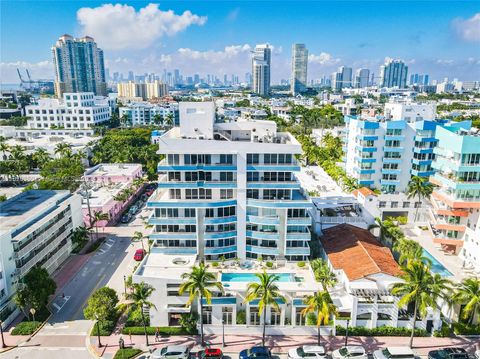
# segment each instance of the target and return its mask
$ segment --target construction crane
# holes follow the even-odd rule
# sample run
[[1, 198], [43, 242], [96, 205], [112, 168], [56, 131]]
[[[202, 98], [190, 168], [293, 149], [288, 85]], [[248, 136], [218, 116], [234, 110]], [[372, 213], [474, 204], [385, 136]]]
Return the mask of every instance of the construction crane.
[[27, 80], [23, 77], [19, 68], [17, 68], [17, 73], [20, 80], [20, 87], [28, 91], [37, 92], [41, 92], [47, 90], [53, 90], [53, 81], [49, 80], [32, 80], [30, 73], [28, 69], [25, 69], [26, 77], [27, 75], [28, 80]]

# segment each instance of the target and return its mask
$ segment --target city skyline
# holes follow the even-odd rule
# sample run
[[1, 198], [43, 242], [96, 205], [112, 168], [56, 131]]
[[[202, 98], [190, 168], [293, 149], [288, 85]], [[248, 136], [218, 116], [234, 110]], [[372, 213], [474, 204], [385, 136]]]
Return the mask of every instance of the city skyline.
[[[268, 2], [229, 2], [225, 3], [163, 2], [160, 6], [146, 2], [135, 2], [128, 4], [104, 4], [95, 1], [58, 3], [52, 2], [23, 2], [3, 1], [2, 5], [3, 19], [1, 27], [3, 33], [10, 33], [1, 43], [2, 57], [0, 67], [2, 83], [17, 82], [16, 68], [28, 68], [35, 78], [53, 78], [53, 67], [50, 50], [58, 37], [66, 33], [76, 36], [92, 36], [105, 53], [106, 66], [111, 72], [161, 73], [165, 69], [172, 70], [177, 68], [183, 73], [213, 74], [221, 78], [226, 73], [244, 74], [251, 71], [251, 52], [257, 43], [270, 43], [272, 48], [271, 78], [273, 84], [290, 77], [292, 43], [304, 43], [309, 50], [308, 79], [316, 79], [330, 74], [342, 65], [355, 69], [368, 68], [377, 76], [385, 58], [400, 58], [408, 65], [411, 72], [429, 73], [432, 80], [446, 77], [473, 80], [478, 79], [480, 64], [480, 14], [474, 2], [464, 1], [461, 7], [454, 2], [441, 2], [432, 8], [428, 2], [391, 2], [387, 3], [329, 2], [283, 2], [271, 7]], [[22, 36], [22, 29], [30, 32], [28, 37]], [[269, 17], [262, 17], [263, 11], [268, 11]], [[38, 25], [43, 31], [34, 31]]]

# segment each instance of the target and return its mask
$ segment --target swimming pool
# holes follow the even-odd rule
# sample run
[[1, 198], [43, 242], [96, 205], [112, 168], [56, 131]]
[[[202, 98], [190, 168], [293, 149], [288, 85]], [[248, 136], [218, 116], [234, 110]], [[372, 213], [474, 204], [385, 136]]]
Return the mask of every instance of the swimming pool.
[[430, 254], [427, 250], [423, 249], [423, 256], [431, 261], [432, 265], [431, 270], [433, 273], [437, 273], [443, 276], [453, 276], [453, 274], [447, 269]]
[[[221, 278], [221, 282], [258, 282], [259, 280], [255, 273], [222, 273]], [[295, 278], [293, 273], [273, 273], [279, 277], [278, 282], [294, 282]]]

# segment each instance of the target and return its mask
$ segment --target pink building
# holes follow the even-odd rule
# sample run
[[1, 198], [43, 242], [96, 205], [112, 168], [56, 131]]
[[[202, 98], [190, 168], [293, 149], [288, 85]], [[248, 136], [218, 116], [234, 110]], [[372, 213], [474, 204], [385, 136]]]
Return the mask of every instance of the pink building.
[[[82, 204], [83, 220], [86, 225], [90, 224], [88, 201], [90, 206], [90, 211], [92, 215], [96, 212], [105, 213], [109, 215], [109, 220], [97, 222], [99, 227], [103, 227], [114, 224], [118, 221], [125, 210], [141, 193], [143, 189], [143, 185], [139, 185], [135, 186], [134, 180], [143, 176], [142, 167], [140, 164], [100, 164], [88, 169], [85, 173], [84, 178], [89, 185], [88, 198], [87, 203], [87, 193], [83, 189], [78, 192], [83, 196]], [[125, 197], [121, 195], [126, 193], [130, 188], [131, 192], [125, 200], [120, 200], [119, 197]]]

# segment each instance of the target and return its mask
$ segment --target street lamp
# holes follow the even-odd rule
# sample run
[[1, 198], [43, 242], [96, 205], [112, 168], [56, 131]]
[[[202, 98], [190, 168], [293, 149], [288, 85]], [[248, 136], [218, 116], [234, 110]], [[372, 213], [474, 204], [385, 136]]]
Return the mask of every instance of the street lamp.
[[35, 314], [36, 312], [35, 308], [31, 308], [30, 311], [31, 315], [32, 313], [33, 322], [35, 322]]
[[1, 346], [2, 350], [4, 348], [6, 348], [6, 346], [4, 338], [2, 325], [3, 323], [1, 319], [0, 321], [0, 334], [2, 341]]
[[222, 319], [222, 343], [224, 348], [226, 346], [225, 341], [225, 321], [226, 320]]
[[124, 280], [124, 292], [126, 298], [127, 295], [127, 287], [126, 282], [127, 278], [126, 275], [123, 276]]
[[347, 319], [346, 331], [345, 338], [345, 347], [347, 347], [348, 339], [348, 335], [349, 325], [350, 319]]
[[99, 348], [103, 346], [102, 345], [100, 339], [100, 331], [99, 322], [99, 318], [98, 314], [95, 314], [97, 330], [98, 346]]

